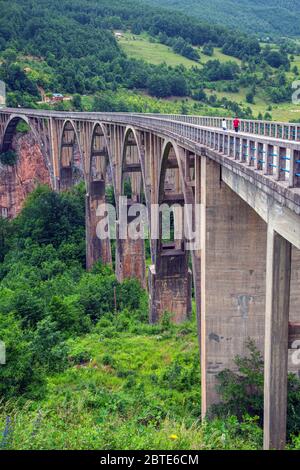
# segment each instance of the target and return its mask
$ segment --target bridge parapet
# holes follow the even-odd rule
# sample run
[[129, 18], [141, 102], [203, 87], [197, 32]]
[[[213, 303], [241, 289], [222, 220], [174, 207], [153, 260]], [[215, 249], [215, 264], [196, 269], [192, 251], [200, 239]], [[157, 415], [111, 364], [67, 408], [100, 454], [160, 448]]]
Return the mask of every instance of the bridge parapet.
[[[293, 123], [257, 120], [248, 120], [240, 119], [240, 128], [241, 132], [263, 136], [265, 136], [290, 140], [300, 141], [300, 123]], [[168, 114], [160, 114], [159, 117], [163, 119], [177, 121], [192, 124], [198, 126], [218, 128], [222, 128], [222, 124], [223, 118], [219, 117], [199, 116]], [[233, 119], [226, 118], [227, 128], [230, 130], [234, 130], [233, 123]], [[157, 114], [148, 114], [148, 116], [157, 117]]]

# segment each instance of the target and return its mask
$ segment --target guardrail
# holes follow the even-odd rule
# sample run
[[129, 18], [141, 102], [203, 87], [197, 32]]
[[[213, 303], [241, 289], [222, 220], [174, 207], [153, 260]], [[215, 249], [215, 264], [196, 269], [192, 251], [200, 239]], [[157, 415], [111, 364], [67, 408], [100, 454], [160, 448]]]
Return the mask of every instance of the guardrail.
[[[232, 130], [232, 120], [227, 120], [228, 128], [227, 132], [222, 129], [222, 118], [193, 116], [123, 113], [75, 113], [21, 109], [8, 109], [0, 110], [0, 114], [5, 113], [23, 115], [34, 117], [82, 120], [88, 120], [119, 123], [125, 125], [133, 125], [150, 129], [154, 131], [171, 133], [174, 137], [177, 136], [205, 146], [239, 162], [247, 165], [257, 172], [269, 177], [289, 188], [300, 188], [300, 124], [277, 123], [273, 122], [241, 120], [240, 131], [237, 133]], [[294, 134], [299, 135], [299, 140], [293, 138]]]

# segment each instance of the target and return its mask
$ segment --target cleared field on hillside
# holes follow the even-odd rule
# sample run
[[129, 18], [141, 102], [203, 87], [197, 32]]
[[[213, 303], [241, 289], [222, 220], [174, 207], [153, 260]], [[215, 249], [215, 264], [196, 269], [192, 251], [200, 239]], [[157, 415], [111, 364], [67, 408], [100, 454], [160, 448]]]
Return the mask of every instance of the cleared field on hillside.
[[240, 64], [241, 62], [239, 59], [226, 55], [221, 52], [221, 48], [215, 48], [213, 56], [208, 56], [201, 53], [201, 48], [197, 49], [200, 54], [200, 62], [193, 61], [173, 52], [171, 48], [165, 45], [151, 41], [149, 36], [145, 34], [140, 35], [136, 35], [129, 33], [124, 33], [123, 36], [118, 39], [119, 44], [127, 55], [134, 58], [144, 60], [155, 65], [158, 65], [164, 62], [171, 66], [183, 65], [189, 68], [195, 66], [201, 67], [202, 65], [210, 60], [215, 60], [217, 59], [221, 62], [230, 61], [234, 61]]
[[221, 51], [221, 48], [214, 48], [214, 52], [213, 56], [208, 56], [204, 54], [201, 54], [201, 51], [200, 49], [199, 51], [201, 55], [201, 59], [200, 60], [202, 64], [203, 64], [211, 60], [218, 60], [221, 62], [231, 61], [234, 62], [238, 63], [239, 65], [241, 64], [241, 60], [237, 58], [223, 54]]
[[175, 53], [169, 47], [159, 43], [150, 42], [150, 40], [144, 35], [137, 36], [132, 34], [126, 33], [118, 41], [125, 53], [130, 57], [144, 60], [155, 65], [158, 65], [164, 62], [171, 66], [183, 65], [190, 68], [190, 67], [199, 65], [197, 62], [190, 60]]

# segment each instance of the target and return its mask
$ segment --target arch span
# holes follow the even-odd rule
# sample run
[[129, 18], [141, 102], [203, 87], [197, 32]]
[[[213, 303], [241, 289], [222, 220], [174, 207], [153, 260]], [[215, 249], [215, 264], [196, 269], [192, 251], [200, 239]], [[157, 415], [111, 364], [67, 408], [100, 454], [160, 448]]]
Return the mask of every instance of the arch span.
[[[45, 138], [48, 130], [46, 120], [41, 121], [37, 126], [34, 121], [22, 115], [14, 115], [10, 117], [3, 130], [0, 146], [1, 152], [6, 152], [13, 149], [17, 154], [18, 158], [16, 164], [12, 166], [6, 165], [1, 165], [0, 183], [1, 187], [0, 200], [0, 214], [4, 217], [13, 218], [19, 213], [28, 194], [34, 190], [38, 183], [47, 184], [54, 188], [53, 168], [50, 159], [49, 141]], [[17, 126], [21, 122], [25, 123], [28, 127], [28, 132], [17, 133]]]
[[157, 209], [161, 212], [157, 214], [158, 226], [158, 237], [156, 244], [154, 263], [150, 268], [149, 275], [149, 283], [151, 291], [151, 301], [150, 318], [151, 322], [156, 322], [166, 310], [173, 314], [173, 319], [177, 324], [183, 321], [190, 315], [192, 308], [192, 273], [189, 267], [190, 261], [190, 254], [186, 248], [186, 244], [184, 226], [188, 217], [192, 217], [192, 214], [186, 213], [185, 207], [188, 201], [185, 189], [185, 184], [182, 154], [183, 150], [174, 142], [166, 139], [162, 151], [159, 179], [158, 204]]
[[[103, 125], [99, 122], [96, 122], [92, 130], [91, 139], [89, 149], [89, 161], [87, 179], [86, 210], [86, 236], [87, 240], [86, 247], [86, 257], [87, 269], [91, 269], [95, 263], [100, 259], [103, 264], [112, 264], [112, 258], [110, 238], [102, 239], [97, 232], [98, 225], [105, 216], [105, 212], [101, 210], [101, 217], [98, 211], [100, 206], [106, 204], [107, 196], [107, 188], [109, 184], [112, 189], [113, 198], [115, 201], [115, 186], [114, 177], [112, 173], [111, 155], [110, 154], [106, 132]], [[109, 230], [109, 226], [106, 228]]]
[[60, 190], [65, 190], [85, 179], [84, 163], [82, 150], [78, 133], [74, 123], [72, 120], [66, 120], [61, 131], [59, 150], [59, 184]]
[[[143, 134], [131, 127], [127, 127], [123, 139], [121, 154], [121, 170], [118, 182], [118, 198], [127, 196], [127, 205], [126, 210], [128, 214], [131, 208], [134, 204], [146, 204], [149, 220], [149, 197], [145, 182], [145, 168], [143, 144]], [[127, 222], [136, 224], [140, 230], [140, 236], [136, 239], [131, 239], [129, 230], [127, 228], [126, 239], [120, 233], [120, 224], [118, 224], [117, 236], [116, 259], [116, 270], [118, 279], [121, 281], [126, 278], [134, 278], [138, 279], [144, 288], [146, 285], [146, 252], [151, 256], [151, 250], [149, 241], [145, 241], [143, 233], [139, 224], [139, 218], [141, 214], [138, 212], [133, 216], [127, 217]], [[120, 209], [118, 206], [118, 216], [120, 220]]]
[[10, 117], [4, 129], [2, 141], [0, 146], [1, 152], [5, 152], [11, 149], [12, 144], [14, 136], [16, 133], [17, 127], [20, 122], [24, 122], [30, 129], [33, 135], [35, 140], [39, 146], [41, 152], [43, 156], [44, 162], [49, 172], [49, 176], [52, 188], [54, 188], [54, 172], [50, 152], [50, 147], [49, 143], [50, 139], [49, 134], [49, 122], [45, 119], [35, 125], [34, 124], [34, 120], [30, 119], [25, 115], [18, 115], [14, 114], [10, 116]]

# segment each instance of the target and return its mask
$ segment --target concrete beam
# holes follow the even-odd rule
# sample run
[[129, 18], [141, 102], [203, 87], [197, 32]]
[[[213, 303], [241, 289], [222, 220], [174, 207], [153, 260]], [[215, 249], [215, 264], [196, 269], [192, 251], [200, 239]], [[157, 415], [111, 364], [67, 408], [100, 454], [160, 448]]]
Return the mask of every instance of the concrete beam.
[[226, 184], [230, 188], [251, 207], [252, 207], [259, 216], [267, 223], [273, 227], [273, 229], [297, 248], [300, 249], [300, 217], [286, 206], [282, 205], [271, 196], [250, 181], [238, 174], [232, 172], [226, 168], [222, 168], [222, 179]]

